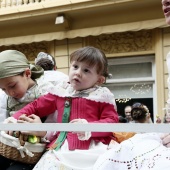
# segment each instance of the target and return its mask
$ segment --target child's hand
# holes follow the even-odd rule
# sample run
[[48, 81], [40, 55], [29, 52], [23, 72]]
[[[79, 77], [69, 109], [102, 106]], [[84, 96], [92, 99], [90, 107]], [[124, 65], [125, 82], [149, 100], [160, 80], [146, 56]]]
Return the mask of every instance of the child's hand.
[[[78, 132], [74, 131], [73, 133], [76, 133], [78, 137], [79, 140], [88, 140], [91, 136], [91, 132]], [[69, 122], [71, 123], [88, 123], [87, 120], [83, 119], [75, 119], [71, 121]]]
[[170, 147], [170, 134], [168, 133], [169, 134], [165, 134], [161, 136], [162, 142], [163, 145], [167, 147]]
[[16, 122], [21, 123], [27, 123], [25, 122], [30, 123], [42, 123], [41, 120], [39, 116], [33, 114], [29, 116], [27, 116], [23, 114], [23, 115], [20, 116], [18, 121]]
[[[12, 117], [7, 117], [9, 118], [5, 119], [3, 123], [17, 123], [17, 119], [16, 119]], [[11, 136], [13, 136], [13, 131], [6, 131], [7, 134]]]
[[[18, 121], [16, 122], [19, 123], [42, 123], [40, 117], [36, 115], [33, 114], [29, 116], [27, 116], [23, 114], [23, 115], [20, 116]], [[46, 131], [21, 131], [22, 134], [31, 135], [33, 135], [43, 137], [46, 135]]]

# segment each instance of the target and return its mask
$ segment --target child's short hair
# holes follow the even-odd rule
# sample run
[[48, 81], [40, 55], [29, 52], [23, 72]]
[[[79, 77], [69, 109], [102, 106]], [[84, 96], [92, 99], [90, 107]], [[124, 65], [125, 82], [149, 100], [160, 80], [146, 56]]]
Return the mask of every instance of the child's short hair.
[[90, 66], [98, 66], [96, 67], [97, 69], [97, 73], [104, 76], [104, 77], [108, 77], [109, 76], [108, 73], [108, 64], [107, 59], [104, 53], [100, 50], [94, 47], [88, 46], [81, 48], [77, 50], [70, 55], [70, 62], [75, 61], [81, 62], [85, 62]]
[[54, 70], [54, 67], [56, 67], [56, 62], [53, 56], [49, 55], [49, 54], [44, 52], [40, 52], [40, 54], [39, 52], [36, 59], [35, 57], [35, 64], [42, 67], [44, 70]]

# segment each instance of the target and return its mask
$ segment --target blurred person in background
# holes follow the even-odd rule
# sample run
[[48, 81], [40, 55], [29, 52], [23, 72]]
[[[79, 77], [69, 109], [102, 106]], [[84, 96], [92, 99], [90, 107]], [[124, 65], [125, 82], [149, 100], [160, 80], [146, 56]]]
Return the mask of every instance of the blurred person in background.
[[124, 110], [125, 117], [129, 123], [130, 122], [133, 121], [131, 114], [132, 107], [129, 105], [125, 107]]
[[147, 106], [141, 103], [136, 103], [132, 105], [131, 115], [134, 122], [135, 123], [153, 123], [151, 119], [149, 110]]
[[41, 78], [42, 81], [48, 81], [54, 84], [55, 85], [56, 85], [64, 80], [64, 81], [68, 81], [68, 75], [65, 74], [57, 70], [56, 62], [54, 57], [49, 54], [44, 52], [40, 52], [35, 59], [35, 65], [37, 65], [43, 68], [44, 70], [44, 74]]

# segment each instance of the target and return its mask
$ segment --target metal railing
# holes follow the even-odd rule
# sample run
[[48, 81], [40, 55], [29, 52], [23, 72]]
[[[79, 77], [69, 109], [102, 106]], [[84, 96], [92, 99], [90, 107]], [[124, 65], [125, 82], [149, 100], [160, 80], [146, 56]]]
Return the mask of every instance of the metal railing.
[[101, 132], [147, 132], [168, 133], [170, 132], [169, 124], [163, 123], [158, 124], [148, 123], [91, 123], [87, 124], [61, 123], [31, 123], [31, 126], [30, 123], [7, 123], [9, 124], [4, 123], [0, 123], [0, 130], [8, 131], [18, 131], [22, 129], [22, 131], [67, 131], [74, 131]]

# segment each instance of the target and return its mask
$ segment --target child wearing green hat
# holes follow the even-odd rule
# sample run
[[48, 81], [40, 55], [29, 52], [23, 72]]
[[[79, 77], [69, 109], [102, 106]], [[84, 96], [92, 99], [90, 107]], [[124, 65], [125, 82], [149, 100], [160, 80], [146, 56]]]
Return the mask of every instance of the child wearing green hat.
[[[12, 115], [26, 105], [31, 102], [38, 98], [40, 96], [47, 93], [49, 89], [53, 87], [53, 84], [49, 82], [45, 81], [41, 81], [40, 77], [42, 76], [44, 71], [41, 67], [30, 64], [25, 55], [22, 53], [18, 51], [14, 50], [7, 50], [0, 53], [0, 88], [5, 92], [1, 92], [0, 97], [0, 101], [4, 101], [0, 103], [0, 114], [1, 122], [6, 118]], [[33, 165], [24, 164], [15, 162], [6, 158], [2, 156], [0, 156], [0, 165], [1, 165], [0, 169], [3, 170], [10, 168], [19, 170], [24, 168], [26, 170], [31, 170], [33, 167]]]

